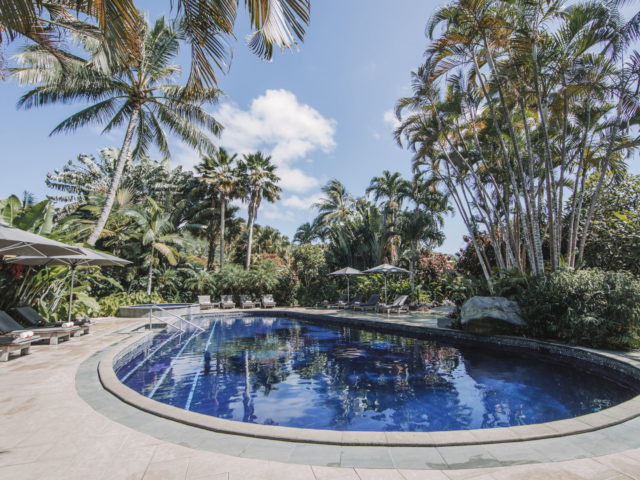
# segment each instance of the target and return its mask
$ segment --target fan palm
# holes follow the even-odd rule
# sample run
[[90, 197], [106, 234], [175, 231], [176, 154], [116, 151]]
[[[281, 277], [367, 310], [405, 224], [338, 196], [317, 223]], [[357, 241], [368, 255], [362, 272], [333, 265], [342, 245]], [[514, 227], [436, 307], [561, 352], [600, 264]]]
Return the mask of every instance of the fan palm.
[[185, 245], [189, 242], [178, 233], [175, 232], [176, 228], [172, 221], [170, 213], [166, 213], [153, 199], [147, 198], [145, 204], [123, 208], [121, 213], [131, 218], [137, 225], [135, 235], [142, 245], [149, 248], [145, 261], [149, 264], [147, 287], [147, 295], [151, 294], [153, 271], [156, 260], [156, 252], [165, 258], [172, 265], [177, 265], [179, 258], [179, 254], [175, 245]]
[[280, 193], [283, 190], [276, 184], [281, 179], [274, 173], [277, 167], [271, 163], [271, 156], [264, 156], [261, 151], [253, 154], [245, 155], [239, 163], [239, 169], [242, 173], [242, 184], [246, 186], [248, 205], [248, 238], [246, 267], [247, 271], [250, 268], [253, 233], [253, 224], [257, 217], [259, 208], [263, 198], [272, 203], [280, 199]]
[[202, 156], [202, 162], [195, 167], [196, 171], [201, 175], [200, 179], [210, 185], [213, 190], [211, 200], [213, 209], [216, 196], [220, 207], [220, 269], [224, 268], [225, 242], [225, 224], [226, 216], [225, 212], [227, 200], [236, 198], [240, 198], [241, 194], [239, 176], [234, 164], [236, 163], [237, 154], [231, 155], [223, 148], [221, 147], [211, 155]]
[[[127, 124], [125, 136], [103, 210], [87, 242], [94, 246], [108, 219], [125, 165], [130, 154], [136, 159], [144, 156], [152, 145], [156, 146], [165, 157], [170, 157], [167, 129], [185, 143], [201, 151], [212, 152], [214, 147], [211, 141], [199, 127], [217, 136], [222, 128], [201, 106], [206, 102], [217, 102], [220, 91], [213, 88], [203, 88], [186, 95], [186, 87], [173, 84], [173, 78], [180, 73], [180, 67], [169, 63], [178, 53], [180, 41], [184, 34], [182, 29], [175, 28], [161, 16], [152, 27], [142, 17], [139, 23], [138, 40], [140, 48], [128, 63], [109, 64], [109, 74], [89, 67], [80, 67], [72, 70], [65, 82], [61, 82], [62, 71], [58, 62], [42, 62], [42, 56], [48, 55], [37, 49], [28, 48], [18, 58], [26, 66], [12, 71], [20, 84], [41, 83], [38, 87], [28, 92], [20, 99], [18, 106], [25, 109], [58, 103], [70, 104], [80, 100], [94, 103], [60, 123], [51, 133], [72, 132], [81, 127], [94, 124], [105, 125], [104, 133]], [[130, 150], [135, 134], [136, 138], [135, 148]]]

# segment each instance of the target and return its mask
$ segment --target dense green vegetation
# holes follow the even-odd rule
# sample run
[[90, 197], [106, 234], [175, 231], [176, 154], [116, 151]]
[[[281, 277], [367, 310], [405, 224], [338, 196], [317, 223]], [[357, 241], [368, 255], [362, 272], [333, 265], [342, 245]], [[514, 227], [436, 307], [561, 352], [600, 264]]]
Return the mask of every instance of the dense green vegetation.
[[[225, 68], [238, 0], [200, 2], [208, 8], [198, 12], [190, 2], [175, 1], [176, 22], [160, 18], [151, 25], [129, 0], [112, 0], [104, 11], [91, 2], [75, 2], [75, 11], [88, 15], [86, 21], [72, 20], [66, 7], [21, 0], [15, 9], [0, 10], [0, 44], [22, 36], [31, 40], [17, 57], [20, 67], [6, 70], [10, 77], [30, 89], [18, 103], [23, 108], [84, 102], [86, 107], [65, 120], [52, 132], [70, 132], [95, 123], [108, 132], [120, 126], [126, 129], [121, 148], [104, 148], [98, 158], [82, 155], [45, 179], [54, 194], [39, 203], [29, 193], [0, 200], [1, 221], [66, 243], [87, 244], [132, 261], [126, 268], [79, 269], [73, 313], [87, 315], [114, 314], [121, 304], [156, 301], [191, 302], [199, 295], [274, 293], [277, 304], [312, 305], [346, 291], [346, 279], [328, 279], [329, 272], [348, 266], [362, 270], [387, 262], [410, 270], [410, 276], [389, 278], [389, 295], [410, 294], [415, 302], [451, 300], [460, 305], [473, 295], [505, 295], [521, 302], [527, 335], [604, 348], [639, 347], [639, 228], [640, 178], [627, 174], [627, 163], [640, 146], [640, 54], [632, 48], [640, 36], [640, 13], [627, 21], [620, 13], [620, 0], [599, 2], [458, 0], [437, 8], [427, 25], [428, 44], [424, 62], [412, 75], [412, 95], [397, 100], [395, 140], [413, 153], [411, 180], [389, 170], [373, 178], [363, 196], [356, 198], [338, 178], [324, 184], [314, 220], [299, 227], [292, 240], [270, 226], [256, 224], [262, 203], [280, 200], [279, 174], [270, 156], [261, 152], [240, 156], [215, 147], [212, 140], [223, 128], [204, 108], [220, 98], [213, 66]], [[66, 314], [70, 271], [64, 267], [23, 268], [0, 263], [0, 308], [31, 304], [52, 319]], [[302, 36], [310, 13], [308, 0], [246, 2], [254, 32], [248, 44], [259, 57], [271, 58], [273, 47], [289, 48]], [[467, 227], [466, 246], [454, 257], [432, 252], [442, 244], [444, 219], [455, 210]], [[169, 134], [196, 148], [202, 157], [194, 173], [170, 166]], [[190, 74], [185, 86], [173, 83], [180, 67], [171, 63], [185, 41], [193, 51]], [[383, 277], [352, 278], [351, 292], [368, 296], [383, 290]], [[43, 35], [41, 26], [56, 18], [54, 30], [72, 34], [79, 53], [71, 55], [61, 36]], [[275, 3], [284, 16], [278, 23], [260, 14]], [[240, 218], [234, 200], [248, 205], [248, 219]], [[147, 158], [151, 146], [161, 152], [162, 162]]]

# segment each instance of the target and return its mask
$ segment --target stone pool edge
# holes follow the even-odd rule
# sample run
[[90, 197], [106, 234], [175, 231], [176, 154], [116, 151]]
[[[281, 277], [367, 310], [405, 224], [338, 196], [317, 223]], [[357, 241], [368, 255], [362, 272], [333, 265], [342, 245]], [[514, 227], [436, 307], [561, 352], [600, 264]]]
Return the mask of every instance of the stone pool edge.
[[[316, 430], [243, 423], [192, 412], [147, 398], [120, 382], [114, 371], [114, 363], [135, 344], [142, 341], [153, 332], [141, 337], [135, 337], [109, 350], [98, 364], [98, 376], [104, 388], [122, 401], [141, 410], [163, 418], [210, 431], [273, 440], [306, 443], [353, 446], [419, 447], [442, 447], [517, 442], [553, 438], [591, 432], [623, 423], [640, 415], [640, 396], [606, 410], [570, 419], [538, 424], [490, 429], [429, 432], [375, 432]], [[360, 317], [336, 317], [315, 313], [270, 310], [255, 312], [211, 313], [216, 316], [277, 316], [326, 321], [330, 323], [353, 324], [358, 327], [367, 326], [458, 340], [470, 341], [508, 348], [548, 352], [579, 359], [610, 368], [614, 371], [640, 379], [640, 362], [612, 353], [536, 340], [502, 336], [490, 337], [480, 337], [455, 330], [445, 329], [400, 322], [389, 323], [383, 318], [379, 319]]]

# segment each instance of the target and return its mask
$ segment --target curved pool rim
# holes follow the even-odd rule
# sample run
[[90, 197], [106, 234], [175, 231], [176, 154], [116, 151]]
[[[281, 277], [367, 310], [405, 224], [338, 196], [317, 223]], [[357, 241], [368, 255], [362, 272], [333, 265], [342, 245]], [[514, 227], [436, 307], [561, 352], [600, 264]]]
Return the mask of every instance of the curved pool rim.
[[[120, 382], [113, 368], [118, 359], [137, 344], [144, 341], [151, 332], [141, 337], [135, 337], [116, 348], [111, 349], [98, 364], [98, 375], [104, 388], [124, 402], [141, 410], [163, 418], [206, 430], [223, 433], [274, 440], [319, 444], [401, 447], [415, 446], [434, 447], [507, 443], [552, 438], [591, 432], [623, 423], [640, 416], [640, 395], [626, 402], [595, 413], [558, 421], [519, 426], [487, 429], [426, 432], [392, 432], [344, 431], [305, 429], [238, 422], [189, 411], [147, 398]], [[640, 362], [611, 352], [571, 346], [537, 340], [505, 336], [481, 337], [460, 331], [399, 322], [390, 323], [382, 319], [355, 317], [335, 317], [322, 314], [281, 310], [272, 310], [268, 312], [215, 312], [214, 316], [268, 316], [293, 318], [372, 328], [412, 334], [427, 335], [436, 339], [456, 340], [534, 353], [556, 355], [574, 359], [608, 369], [613, 374], [630, 377], [636, 381], [640, 381]], [[138, 323], [132, 329], [140, 327]]]

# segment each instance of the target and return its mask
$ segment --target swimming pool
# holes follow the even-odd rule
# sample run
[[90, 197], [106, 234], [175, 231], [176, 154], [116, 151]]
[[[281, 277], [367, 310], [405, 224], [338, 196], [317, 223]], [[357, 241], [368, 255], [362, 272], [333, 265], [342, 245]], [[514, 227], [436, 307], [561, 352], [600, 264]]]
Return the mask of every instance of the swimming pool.
[[634, 389], [580, 368], [477, 346], [456, 345], [342, 325], [331, 325], [291, 318], [233, 317], [195, 318], [205, 332], [190, 328], [186, 333], [166, 331], [149, 336], [148, 340], [113, 365], [120, 381], [144, 396], [180, 408], [228, 420], [266, 425], [341, 431], [405, 431], [422, 432], [504, 427], [549, 422], [596, 412], [630, 399], [638, 394]]

